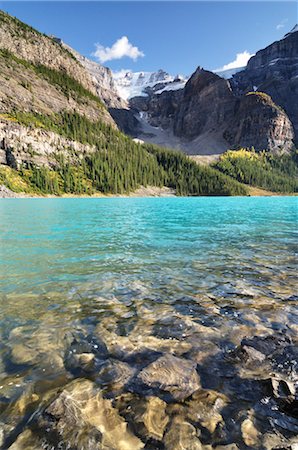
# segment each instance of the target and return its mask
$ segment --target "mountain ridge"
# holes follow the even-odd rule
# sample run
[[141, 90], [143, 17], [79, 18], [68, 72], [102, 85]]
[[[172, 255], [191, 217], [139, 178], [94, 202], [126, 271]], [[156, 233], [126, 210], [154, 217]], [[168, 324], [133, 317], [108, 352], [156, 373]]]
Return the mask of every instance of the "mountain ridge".
[[[99, 192], [121, 194], [134, 191], [140, 186], [165, 186], [179, 195], [247, 195], [247, 187], [215, 167], [200, 166], [181, 153], [157, 147], [137, 139], [135, 142], [119, 130], [123, 130], [137, 137], [140, 123], [137, 119], [137, 108], [119, 98], [110, 70], [80, 55], [57, 38], [44, 35], [4, 13], [0, 13], [0, 182], [13, 190], [25, 185], [27, 192], [62, 195], [61, 193], [91, 194]], [[216, 88], [216, 92], [223, 91], [223, 99], [233, 97], [228, 81], [216, 75], [198, 69], [186, 83], [184, 89], [168, 90], [169, 84], [184, 82], [177, 79], [170, 79], [161, 71], [149, 81], [154, 85], [146, 88], [147, 96], [139, 99], [154, 99], [157, 123], [159, 103], [156, 99], [163, 99], [165, 103], [172, 102], [164, 117], [163, 127], [170, 129], [172, 122], [171, 115], [187, 101], [193, 101], [193, 94]], [[248, 100], [264, 106], [277, 113], [275, 105], [266, 98], [255, 95], [256, 100]], [[205, 125], [202, 129], [207, 136], [209, 132], [208, 113], [204, 112]], [[295, 189], [287, 179], [282, 189]], [[192, 126], [196, 126], [195, 116], [190, 115]], [[183, 132], [183, 121], [176, 126]], [[199, 141], [194, 141], [195, 151]], [[278, 109], [280, 117], [285, 113]], [[271, 118], [267, 119], [277, 128]], [[19, 180], [16, 184], [10, 180]]]

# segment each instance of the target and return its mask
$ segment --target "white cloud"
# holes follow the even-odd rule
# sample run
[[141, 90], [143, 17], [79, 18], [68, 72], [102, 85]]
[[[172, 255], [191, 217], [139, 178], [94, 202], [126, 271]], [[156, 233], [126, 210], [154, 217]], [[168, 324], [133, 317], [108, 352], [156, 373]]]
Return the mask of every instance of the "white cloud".
[[246, 49], [245, 51], [241, 53], [237, 53], [236, 58], [235, 60], [227, 64], [220, 68], [216, 69], [216, 71], [222, 71], [237, 68], [246, 66], [248, 61], [254, 54], [250, 54]]
[[288, 19], [283, 19], [278, 25], [277, 23], [276, 29], [279, 30], [285, 27], [286, 23], [287, 23]]
[[140, 57], [144, 57], [144, 53], [135, 46], [130, 43], [127, 36], [124, 36], [119, 39], [110, 47], [105, 47], [100, 44], [99, 43], [95, 44], [96, 50], [92, 55], [96, 57], [101, 63], [104, 63], [111, 60], [120, 59], [124, 57], [128, 57], [135, 61]]

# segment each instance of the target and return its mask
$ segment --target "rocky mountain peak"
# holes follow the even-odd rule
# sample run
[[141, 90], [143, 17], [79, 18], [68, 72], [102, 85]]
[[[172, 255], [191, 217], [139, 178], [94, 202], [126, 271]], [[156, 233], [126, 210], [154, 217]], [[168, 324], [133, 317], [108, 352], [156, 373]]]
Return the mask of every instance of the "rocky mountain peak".
[[298, 31], [298, 24], [296, 24], [290, 31], [290, 32], [285, 35], [286, 38], [289, 34], [294, 33]]
[[214, 83], [220, 80], [222, 80], [223, 79], [216, 74], [210, 71], [205, 70], [201, 67], [199, 66], [187, 82], [185, 86], [184, 93], [184, 97], [190, 95], [194, 94], [194, 89], [197, 93], [209, 85]]
[[281, 106], [285, 111], [289, 117], [294, 127], [296, 144], [298, 141], [298, 104], [297, 100], [298, 96], [298, 34], [296, 25], [285, 37], [278, 41], [274, 42], [265, 48], [257, 52], [249, 61], [246, 68], [232, 77], [231, 84], [234, 92], [239, 96], [251, 91], [259, 91], [269, 94], [275, 104]]

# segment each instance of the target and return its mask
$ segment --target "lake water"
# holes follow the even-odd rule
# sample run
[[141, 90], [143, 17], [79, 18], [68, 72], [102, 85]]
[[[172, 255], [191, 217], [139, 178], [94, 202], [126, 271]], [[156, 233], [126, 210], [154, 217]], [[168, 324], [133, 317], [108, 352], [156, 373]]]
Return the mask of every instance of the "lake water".
[[[0, 199], [1, 237], [0, 304], [0, 447], [7, 448], [97, 449], [101, 448], [130, 449], [210, 449], [233, 444], [240, 448], [271, 448], [293, 444], [298, 433], [297, 408], [297, 341], [298, 327], [296, 263], [297, 237], [297, 198], [293, 197], [234, 198], [167, 198], [41, 199]], [[51, 412], [51, 424], [47, 422], [49, 413], [46, 409], [64, 388], [77, 403], [77, 392], [85, 392], [82, 405], [90, 411], [96, 394], [112, 418], [109, 425], [76, 416], [73, 426], [82, 430], [79, 435], [65, 434], [69, 404], [64, 404], [63, 417]], [[124, 439], [116, 437], [120, 428]], [[100, 434], [94, 438], [93, 428]]]

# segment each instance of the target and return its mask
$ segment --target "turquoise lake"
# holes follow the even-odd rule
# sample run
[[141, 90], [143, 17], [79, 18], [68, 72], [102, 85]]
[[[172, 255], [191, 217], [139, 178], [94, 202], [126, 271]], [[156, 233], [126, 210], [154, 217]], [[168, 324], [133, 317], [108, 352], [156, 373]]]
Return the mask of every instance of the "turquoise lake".
[[[297, 345], [298, 326], [297, 289], [297, 223], [298, 203], [296, 197], [241, 197], [227, 198], [105, 198], [75, 199], [0, 199], [1, 242], [0, 291], [0, 422], [5, 424], [6, 447], [28, 429], [34, 434], [29, 439], [41, 439], [32, 420], [48, 400], [48, 393], [61, 388], [73, 380], [92, 380], [144, 447], [150, 449], [196, 449], [193, 438], [208, 448], [235, 443], [240, 448], [275, 448], [263, 443], [274, 435], [278, 445], [292, 442], [298, 431], [298, 418], [279, 404], [279, 398], [263, 390], [261, 381], [272, 377], [272, 367], [228, 359], [241, 347], [242, 340], [260, 336], [288, 336], [287, 347]], [[142, 390], [134, 378], [161, 355], [171, 355], [192, 365], [200, 379], [200, 395], [210, 391], [217, 399], [211, 405], [196, 394], [167, 398], [168, 388], [162, 387], [156, 391], [156, 386]], [[155, 434], [139, 423], [149, 395], [164, 403], [165, 428]], [[249, 446], [243, 424], [244, 420], [252, 420], [257, 431], [257, 444]], [[89, 353], [94, 365], [92, 369], [73, 362], [68, 353]], [[88, 449], [85, 438], [74, 446], [60, 447], [53, 437], [51, 448]], [[28, 390], [35, 393], [34, 401], [25, 400], [26, 406], [16, 412], [20, 399]], [[143, 448], [137, 445], [128, 442], [127, 448]], [[180, 418], [180, 434], [174, 431]], [[193, 417], [194, 402], [197, 402], [197, 414]], [[107, 447], [93, 447], [123, 449], [115, 444]], [[99, 354], [98, 348], [104, 348], [104, 356]], [[284, 382], [290, 383], [292, 372]], [[205, 411], [202, 418], [199, 413], [203, 407]], [[169, 377], [174, 376], [169, 368]]]

